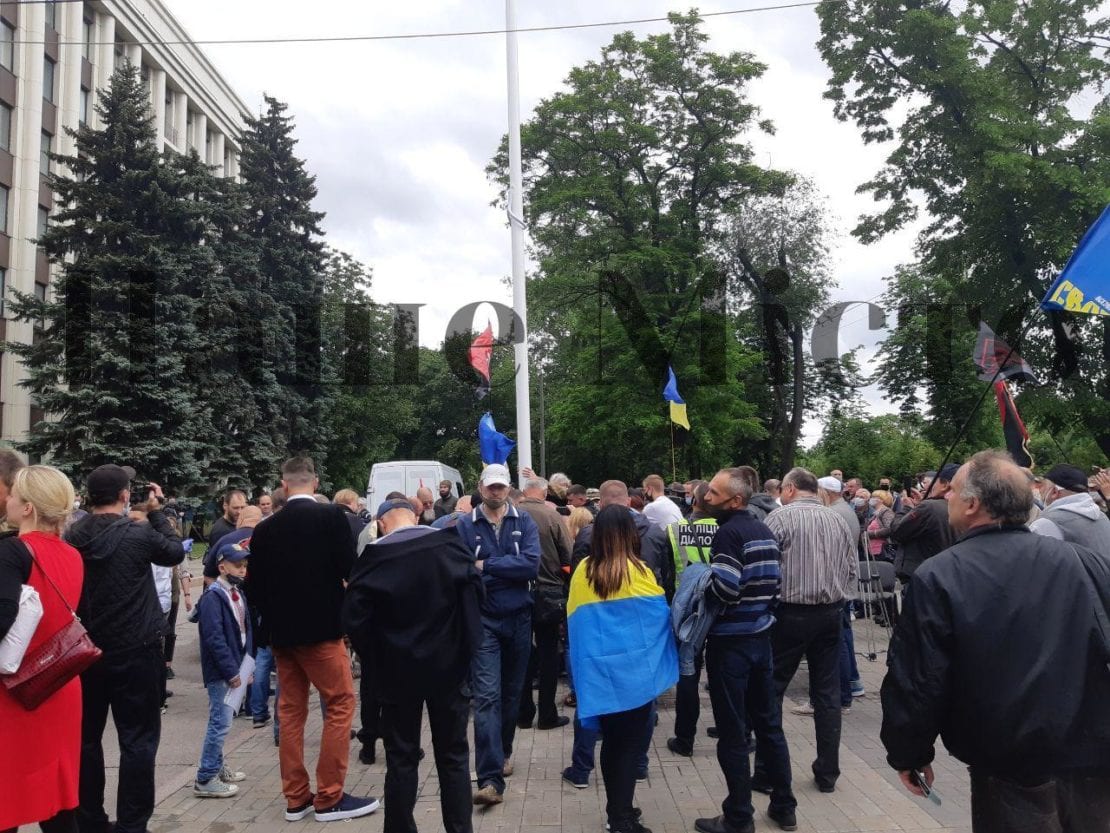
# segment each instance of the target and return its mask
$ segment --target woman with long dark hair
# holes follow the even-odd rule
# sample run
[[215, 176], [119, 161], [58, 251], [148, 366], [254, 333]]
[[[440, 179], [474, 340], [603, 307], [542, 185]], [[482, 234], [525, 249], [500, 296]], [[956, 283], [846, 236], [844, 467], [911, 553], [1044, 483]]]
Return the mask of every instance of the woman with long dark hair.
[[633, 804], [637, 762], [649, 731], [653, 699], [676, 683], [678, 676], [677, 652], [670, 628], [670, 615], [663, 591], [640, 557], [640, 540], [628, 507], [613, 505], [602, 509], [594, 523], [590, 554], [578, 567], [572, 579], [568, 604], [568, 622], [571, 664], [578, 698], [578, 718], [587, 728], [600, 727], [602, 738], [600, 764], [607, 795], [606, 813], [612, 833], [647, 833]]

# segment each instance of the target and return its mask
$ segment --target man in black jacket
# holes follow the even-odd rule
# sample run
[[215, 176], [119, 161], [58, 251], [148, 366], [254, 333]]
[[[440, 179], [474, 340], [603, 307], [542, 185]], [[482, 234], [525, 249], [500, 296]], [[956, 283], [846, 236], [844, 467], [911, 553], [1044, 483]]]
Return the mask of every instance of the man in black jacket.
[[86, 573], [77, 612], [94, 643], [105, 653], [101, 659], [82, 675], [82, 728], [78, 820], [80, 833], [105, 833], [111, 828], [104, 807], [105, 772], [102, 738], [110, 708], [121, 747], [115, 830], [119, 833], [144, 833], [155, 804], [155, 761], [160, 738], [160, 707], [165, 668], [161, 642], [165, 621], [154, 585], [151, 564], [169, 567], [182, 563], [185, 554], [180, 539], [161, 509], [164, 500], [161, 487], [150, 483], [143, 506], [148, 522], [140, 525], [124, 516], [131, 498], [129, 483], [135, 472], [116, 465], [103, 465], [93, 470], [85, 481], [90, 514], [73, 525], [66, 534], [67, 541], [81, 552]]
[[945, 499], [951, 488], [952, 479], [959, 468], [958, 464], [948, 463], [934, 476], [931, 490], [926, 483], [927, 499], [916, 501], [908, 496], [902, 498], [902, 508], [891, 523], [890, 540], [898, 545], [898, 553], [895, 559], [895, 572], [903, 584], [907, 584], [917, 568], [928, 559], [950, 546], [954, 540], [954, 534], [949, 522]]
[[949, 518], [961, 539], [916, 569], [890, 650], [887, 675], [882, 687], [883, 723], [881, 735], [890, 762], [909, 791], [923, 795], [912, 774], [917, 771], [931, 787], [935, 739], [939, 733], [950, 753], [969, 765], [974, 833], [1021, 830], [1036, 833], [1107, 830], [1110, 823], [1110, 634], [1107, 629], [1110, 559], [1058, 540], [1033, 534], [1024, 525], [1033, 502], [1027, 475], [1003, 453], [983, 451], [958, 470], [948, 497]]
[[343, 608], [343, 622], [355, 647], [365, 659], [381, 707], [387, 765], [385, 785], [385, 833], [409, 833], [417, 829], [412, 815], [416, 799], [422, 713], [427, 705], [439, 783], [443, 822], [446, 833], [470, 833], [472, 826], [468, 736], [469, 698], [463, 690], [473, 656], [483, 639], [480, 607], [483, 595], [482, 581], [471, 553], [453, 529], [438, 530], [417, 524], [417, 517], [406, 500], [385, 501], [376, 513], [383, 534], [365, 551], [352, 572]]
[[[282, 466], [282, 485], [287, 495], [286, 507], [258, 525], [251, 540], [251, 563], [246, 594], [258, 611], [257, 643], [271, 646], [276, 661], [279, 686], [279, 758], [287, 821], [299, 821], [315, 811], [316, 821], [336, 821], [368, 815], [380, 806], [374, 798], [356, 798], [343, 791], [349, 760], [350, 731], [354, 712], [353, 681], [340, 618], [345, 582], [355, 561], [355, 544], [343, 510], [334, 504], [317, 502], [314, 497], [318, 484], [312, 459], [297, 456]], [[308, 716], [309, 684], [319, 691], [326, 710], [317, 767], [317, 791], [313, 795], [304, 761], [304, 728]]]

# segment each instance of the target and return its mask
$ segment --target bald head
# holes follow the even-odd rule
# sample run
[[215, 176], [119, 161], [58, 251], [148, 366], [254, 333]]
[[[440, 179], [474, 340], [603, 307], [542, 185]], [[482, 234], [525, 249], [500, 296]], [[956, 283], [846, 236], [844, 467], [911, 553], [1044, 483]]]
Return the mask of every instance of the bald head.
[[630, 498], [628, 488], [624, 482], [617, 480], [610, 480], [602, 483], [599, 490], [600, 494], [599, 507], [603, 508], [610, 505], [621, 505], [626, 507], [630, 505]]
[[248, 505], [240, 510], [236, 526], [238, 528], [254, 528], [263, 518], [262, 510], [259, 506]]

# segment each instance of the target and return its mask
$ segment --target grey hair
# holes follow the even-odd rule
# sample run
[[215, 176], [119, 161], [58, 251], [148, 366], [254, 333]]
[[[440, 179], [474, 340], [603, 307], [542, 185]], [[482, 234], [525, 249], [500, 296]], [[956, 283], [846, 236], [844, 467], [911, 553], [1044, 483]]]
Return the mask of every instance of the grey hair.
[[966, 476], [960, 492], [961, 500], [977, 499], [990, 517], [1002, 525], [1020, 525], [1026, 522], [1033, 505], [1032, 488], [1024, 473], [1004, 451], [988, 450], [973, 455], [965, 464]]
[[749, 503], [753, 493], [753, 489], [750, 480], [750, 474], [741, 467], [725, 468], [719, 472], [726, 475], [729, 480], [728, 486], [730, 493], [734, 496], [740, 496], [743, 500], [745, 504]]
[[815, 475], [807, 469], [800, 467], [795, 467], [788, 472], [782, 479], [782, 487], [786, 487], [792, 485], [800, 491], [816, 494], [818, 488], [817, 479]]
[[550, 478], [550, 484], [556, 486], [569, 488], [573, 483], [567, 474], [559, 472], [554, 474]]
[[545, 494], [548, 490], [548, 482], [546, 479], [536, 476], [525, 480], [522, 486], [522, 491], [527, 491], [531, 489], [537, 489], [543, 491]]

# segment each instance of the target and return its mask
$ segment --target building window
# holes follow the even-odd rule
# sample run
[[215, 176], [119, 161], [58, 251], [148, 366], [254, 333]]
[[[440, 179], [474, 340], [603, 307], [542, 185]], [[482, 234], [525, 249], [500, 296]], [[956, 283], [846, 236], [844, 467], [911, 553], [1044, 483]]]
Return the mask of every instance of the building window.
[[0, 185], [0, 233], [8, 234], [8, 216], [9, 194], [10, 192], [8, 187]]
[[4, 318], [6, 307], [6, 269], [0, 266], [0, 319]]
[[149, 65], [143, 64], [140, 71], [141, 75], [141, 79], [143, 84], [149, 93], [151, 89], [151, 69]]
[[37, 239], [40, 240], [44, 237], [48, 229], [49, 223], [49, 210], [41, 206], [38, 207], [37, 226]]
[[195, 139], [195, 113], [191, 110], [187, 110], [186, 133], [186, 137], [189, 148], [195, 148], [196, 144]]
[[34, 287], [35, 298], [41, 302], [45, 302], [47, 297], [47, 285], [36, 281]]
[[0, 102], [0, 150], [10, 151], [11, 147], [11, 134], [13, 111], [11, 107]]
[[225, 149], [223, 163], [223, 171], [225, 177], [230, 177], [232, 168], [231, 156], [231, 152], [229, 149]]
[[125, 58], [125, 50], [124, 45], [120, 42], [116, 42], [114, 50], [114, 64], [113, 69], [118, 69], [123, 65]]
[[46, 101], [54, 103], [55, 78], [55, 73], [56, 67], [55, 62], [48, 57], [44, 56], [43, 89], [43, 97]]
[[14, 52], [15, 28], [5, 21], [0, 24], [0, 65], [6, 69], [14, 72]]
[[46, 0], [44, 5], [46, 25], [51, 28], [57, 30], [57, 9], [55, 0]]
[[210, 163], [212, 159], [212, 144], [213, 140], [212, 136], [212, 132], [206, 129], [205, 134], [205, 146], [204, 159], [206, 163]]
[[82, 56], [87, 60], [92, 61], [92, 56], [95, 27], [94, 21], [84, 17], [82, 27]]
[[90, 99], [91, 97], [90, 91], [81, 87], [79, 102], [79, 120], [81, 125], [87, 125], [89, 120]]
[[176, 103], [176, 92], [168, 88], [165, 93], [164, 106], [164, 137], [177, 146]]
[[52, 169], [52, 162], [50, 156], [52, 149], [52, 135], [44, 131], [41, 133], [40, 144], [40, 174], [47, 175], [51, 173]]

